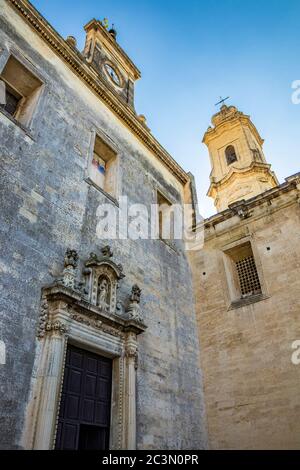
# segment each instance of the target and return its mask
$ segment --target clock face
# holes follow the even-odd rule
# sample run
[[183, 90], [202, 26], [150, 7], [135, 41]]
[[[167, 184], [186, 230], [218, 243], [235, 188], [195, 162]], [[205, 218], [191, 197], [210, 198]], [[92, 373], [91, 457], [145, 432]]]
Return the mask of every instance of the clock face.
[[118, 86], [121, 87], [121, 80], [120, 76], [114, 68], [109, 64], [105, 64], [104, 67], [107, 74], [113, 83]]

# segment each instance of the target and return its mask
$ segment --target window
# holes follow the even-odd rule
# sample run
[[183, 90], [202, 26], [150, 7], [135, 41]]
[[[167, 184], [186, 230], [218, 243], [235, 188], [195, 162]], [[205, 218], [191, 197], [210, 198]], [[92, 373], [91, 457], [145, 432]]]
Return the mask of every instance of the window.
[[228, 166], [237, 161], [237, 157], [234, 146], [231, 145], [226, 148], [225, 153]]
[[224, 252], [224, 256], [225, 268], [228, 284], [231, 301], [235, 302], [248, 299], [262, 294], [262, 289], [260, 280], [250, 241], [236, 246]]
[[34, 111], [36, 107], [42, 87], [42, 82], [34, 75], [22, 64], [13, 56], [10, 56], [0, 76], [1, 81], [4, 83], [5, 91], [5, 103], [0, 105], [3, 109], [22, 124], [25, 126], [29, 125]]
[[174, 213], [172, 209], [172, 205], [170, 201], [169, 201], [159, 192], [157, 192], [158, 217], [158, 234], [160, 239], [165, 240], [172, 240], [174, 237]]
[[236, 262], [236, 266], [240, 285], [241, 292], [243, 297], [250, 295], [253, 295], [261, 293], [261, 287], [256, 267], [255, 262], [253, 255], [251, 255]]
[[115, 151], [102, 139], [97, 135], [96, 135], [92, 159], [89, 170], [89, 178], [96, 186], [104, 191], [108, 194], [115, 198], [117, 197], [117, 155]]

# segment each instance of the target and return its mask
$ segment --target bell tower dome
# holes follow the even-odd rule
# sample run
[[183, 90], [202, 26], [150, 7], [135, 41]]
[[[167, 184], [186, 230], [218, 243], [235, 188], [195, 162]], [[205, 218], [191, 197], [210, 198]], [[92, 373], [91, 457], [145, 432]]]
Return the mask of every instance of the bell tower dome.
[[214, 199], [216, 208], [220, 212], [228, 208], [230, 204], [244, 199], [246, 200], [275, 187], [279, 184], [275, 174], [266, 160], [263, 151], [263, 145], [264, 141], [259, 134], [250, 117], [239, 111], [236, 107], [232, 106], [223, 105], [218, 113], [212, 117], [212, 127], [209, 127], [204, 136], [203, 141], [208, 147], [211, 162], [212, 170], [210, 177], [210, 187], [207, 195]]

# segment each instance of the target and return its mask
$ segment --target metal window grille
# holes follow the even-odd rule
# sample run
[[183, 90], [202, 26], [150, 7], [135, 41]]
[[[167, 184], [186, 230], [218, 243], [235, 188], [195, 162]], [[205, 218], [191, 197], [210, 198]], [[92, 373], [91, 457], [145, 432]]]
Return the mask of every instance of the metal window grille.
[[237, 271], [241, 290], [242, 296], [253, 295], [261, 293], [261, 286], [256, 267], [254, 257], [250, 256], [241, 260], [236, 262]]

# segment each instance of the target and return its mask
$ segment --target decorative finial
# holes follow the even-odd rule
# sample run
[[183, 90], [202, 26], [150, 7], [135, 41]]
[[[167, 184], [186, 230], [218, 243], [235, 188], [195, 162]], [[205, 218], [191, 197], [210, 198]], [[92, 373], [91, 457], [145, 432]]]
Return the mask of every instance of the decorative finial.
[[132, 288], [130, 300], [132, 301], [130, 302], [134, 302], [138, 304], [140, 303], [141, 295], [142, 291], [139, 287], [139, 286], [135, 284]]
[[114, 24], [112, 24], [112, 27], [109, 31], [110, 35], [112, 36], [115, 41], [117, 36], [117, 31], [114, 26]]
[[105, 257], [109, 258], [113, 257], [113, 253], [110, 246], [108, 245], [104, 247], [101, 250], [101, 252], [104, 258]]
[[75, 49], [76, 49], [77, 45], [77, 41], [75, 37], [73, 36], [68, 36], [66, 39], [66, 41], [69, 45]]
[[72, 268], [76, 268], [78, 263], [78, 254], [76, 250], [67, 249], [66, 254], [65, 252], [64, 264], [65, 268], [69, 267], [70, 265]]

